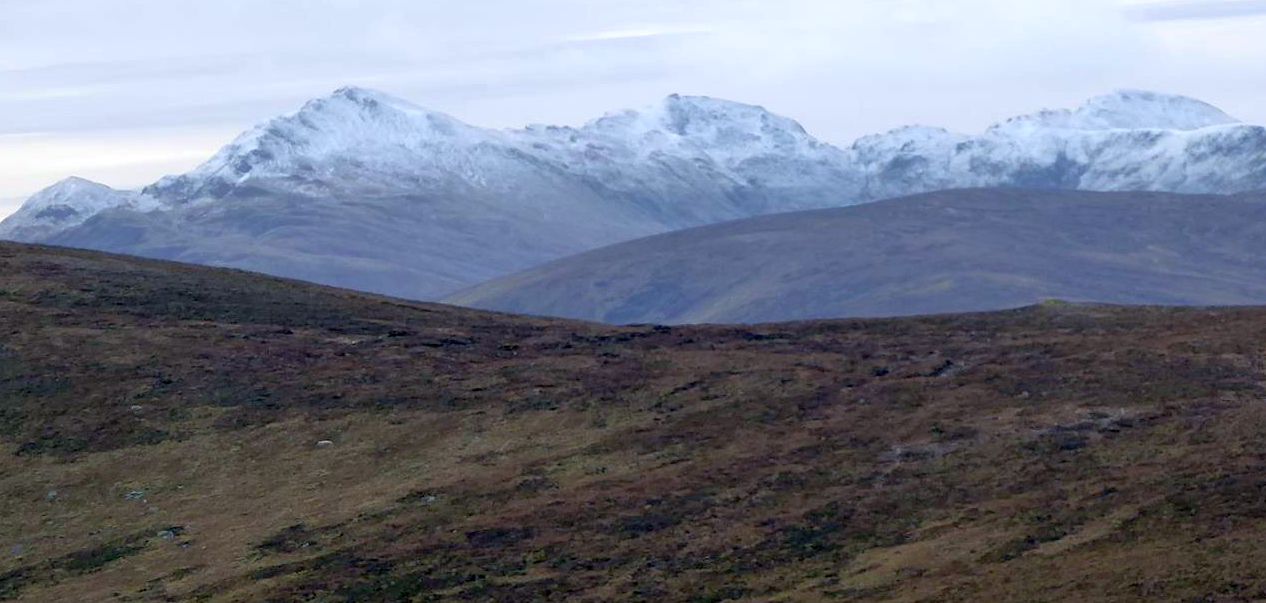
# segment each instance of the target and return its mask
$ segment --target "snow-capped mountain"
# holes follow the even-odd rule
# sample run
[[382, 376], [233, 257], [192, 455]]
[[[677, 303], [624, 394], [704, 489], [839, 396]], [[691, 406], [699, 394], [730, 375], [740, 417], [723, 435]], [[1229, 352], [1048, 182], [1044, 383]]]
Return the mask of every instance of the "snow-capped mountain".
[[1266, 127], [1243, 124], [1210, 105], [1190, 98], [1137, 91], [1125, 91], [1092, 99], [1078, 109], [1049, 111], [1013, 118], [988, 128], [983, 135], [970, 136], [927, 127], [904, 128], [859, 140], [849, 150], [855, 166], [865, 174], [864, 197], [872, 200], [952, 188], [1003, 187], [1105, 191], [1145, 191], [1228, 194], [1266, 189]]
[[145, 189], [147, 193], [174, 204], [217, 199], [251, 180], [278, 178], [292, 181], [297, 187], [312, 186], [316, 192], [343, 185], [396, 187], [411, 179], [442, 178], [464, 175], [462, 150], [499, 141], [497, 133], [474, 128], [442, 113], [430, 111], [380, 93], [356, 88], [343, 88], [328, 97], [311, 101], [295, 114], [279, 117], [244, 133], [201, 166], [186, 175], [165, 178]]
[[32, 241], [44, 238], [79, 225], [99, 213], [118, 208], [142, 211], [147, 211], [158, 207], [158, 203], [146, 195], [128, 191], [119, 191], [104, 185], [76, 177], [68, 177], [28, 199], [20, 209], [0, 224], [0, 238]]
[[926, 191], [971, 187], [1005, 187], [1231, 193], [1266, 188], [1266, 129], [1239, 123], [1210, 105], [1192, 99], [1141, 92], [1122, 92], [1094, 99], [1076, 110], [1048, 111], [1005, 121], [976, 136], [913, 126], [864, 138], [843, 149], [818, 141], [794, 121], [755, 106], [704, 97], [671, 96], [646, 109], [613, 113], [578, 127], [533, 126], [520, 130], [488, 130], [374, 91], [345, 88], [250, 130], [191, 173], [162, 179], [138, 192], [125, 192], [73, 179], [39, 194], [0, 226], [2, 237], [243, 268], [411, 298], [436, 298], [470, 285], [582, 251], [651, 234], [770, 213], [848, 205]]
[[1048, 110], [1032, 115], [1017, 117], [995, 126], [994, 130], [1046, 129], [1069, 130], [1124, 130], [1139, 129], [1192, 130], [1216, 126], [1235, 124], [1240, 122], [1212, 105], [1191, 98], [1140, 91], [1127, 90], [1091, 99], [1078, 109]]

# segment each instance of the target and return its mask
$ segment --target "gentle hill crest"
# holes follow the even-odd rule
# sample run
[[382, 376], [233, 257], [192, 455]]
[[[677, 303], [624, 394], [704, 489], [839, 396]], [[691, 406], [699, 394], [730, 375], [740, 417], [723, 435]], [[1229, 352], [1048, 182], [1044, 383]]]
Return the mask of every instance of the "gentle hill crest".
[[472, 288], [448, 298], [448, 302], [503, 311], [623, 323], [762, 322], [833, 317], [888, 316], [993, 310], [1029, 305], [1051, 298], [1100, 303], [1179, 305], [1266, 305], [1266, 194], [1231, 197], [1136, 193], [1045, 192], [989, 189], [939, 192], [845, 208], [767, 216], [660, 235], [582, 254]]

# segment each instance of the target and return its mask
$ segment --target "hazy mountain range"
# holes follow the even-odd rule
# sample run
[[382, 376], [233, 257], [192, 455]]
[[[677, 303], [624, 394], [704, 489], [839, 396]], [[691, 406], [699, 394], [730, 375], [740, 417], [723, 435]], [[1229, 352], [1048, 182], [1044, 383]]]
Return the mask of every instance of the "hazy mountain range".
[[1233, 193], [1266, 188], [1266, 128], [1243, 124], [1200, 100], [1143, 92], [1122, 92], [1097, 98], [1074, 110], [1048, 111], [1005, 121], [976, 136], [933, 128], [911, 127], [864, 138], [844, 149], [818, 141], [794, 121], [754, 106], [703, 97], [671, 96], [650, 109], [613, 113], [578, 128], [539, 126], [507, 131], [478, 128], [377, 92], [348, 87], [248, 131], [194, 171], [161, 180], [138, 191], [120, 191], [72, 177], [40, 193], [0, 225], [0, 237], [252, 270], [409, 298], [436, 299], [479, 283], [602, 246], [665, 232], [772, 213], [845, 206], [919, 192], [972, 187]]
[[1245, 305], [1266, 302], [1266, 195], [1200, 196], [1159, 193], [1108, 193], [987, 189], [945, 191], [851, 207], [765, 216], [649, 237], [571, 257], [459, 293], [445, 301], [486, 309], [620, 323], [766, 322], [819, 318], [912, 315], [1014, 308], [1053, 299], [1124, 304], [1193, 305]]

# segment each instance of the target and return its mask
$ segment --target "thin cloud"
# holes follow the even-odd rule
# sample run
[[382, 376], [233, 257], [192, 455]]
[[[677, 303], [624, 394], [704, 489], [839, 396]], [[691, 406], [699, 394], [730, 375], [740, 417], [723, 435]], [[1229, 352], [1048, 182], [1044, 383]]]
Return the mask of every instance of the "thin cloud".
[[1127, 15], [1132, 19], [1138, 21], [1171, 21], [1221, 19], [1247, 17], [1266, 15], [1266, 0], [1208, 0], [1204, 1], [1187, 1], [1140, 5], [1127, 8]]
[[11, 101], [43, 101], [59, 99], [80, 98], [91, 96], [95, 90], [85, 87], [55, 87], [41, 89], [0, 91], [0, 102]]
[[648, 27], [641, 28], [609, 30], [586, 33], [567, 37], [565, 41], [574, 43], [616, 41], [653, 38], [701, 35], [711, 33], [713, 29], [705, 27]]

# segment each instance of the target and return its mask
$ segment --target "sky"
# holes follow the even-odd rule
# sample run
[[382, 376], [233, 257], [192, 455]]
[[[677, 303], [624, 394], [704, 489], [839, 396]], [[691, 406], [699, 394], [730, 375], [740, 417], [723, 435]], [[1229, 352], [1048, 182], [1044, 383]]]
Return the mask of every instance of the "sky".
[[796, 119], [820, 139], [846, 146], [859, 136], [910, 124], [933, 125], [973, 133], [1010, 116], [1075, 105], [1090, 97], [1120, 89], [1144, 89], [1188, 95], [1205, 100], [1248, 122], [1266, 124], [1266, 0], [0, 0], [0, 218], [15, 210], [26, 196], [72, 174], [126, 189], [195, 167], [241, 131], [347, 84], [374, 88], [485, 127], [518, 127], [531, 123], [578, 124], [612, 111], [648, 105], [671, 93], [700, 94], [757, 104]]

